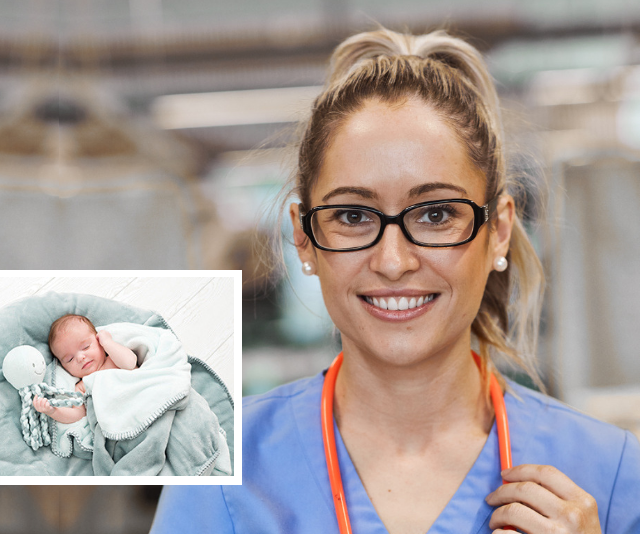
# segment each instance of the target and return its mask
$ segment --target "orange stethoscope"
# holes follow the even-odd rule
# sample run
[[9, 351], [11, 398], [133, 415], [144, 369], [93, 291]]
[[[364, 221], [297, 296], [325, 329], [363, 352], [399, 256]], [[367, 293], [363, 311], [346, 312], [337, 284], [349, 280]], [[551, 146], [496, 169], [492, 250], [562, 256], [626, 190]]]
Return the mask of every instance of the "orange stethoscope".
[[[342, 481], [336, 447], [333, 418], [333, 403], [336, 379], [343, 361], [342, 351], [335, 359], [326, 373], [321, 398], [321, 413], [323, 440], [328, 471], [340, 534], [352, 534]], [[495, 376], [491, 373], [489, 379], [490, 394], [495, 413], [500, 455], [501, 471], [512, 467], [510, 437], [506, 409], [502, 390]], [[476, 363], [480, 369], [480, 358], [476, 353], [471, 352]], [[511, 527], [507, 527], [506, 530], [516, 530]]]

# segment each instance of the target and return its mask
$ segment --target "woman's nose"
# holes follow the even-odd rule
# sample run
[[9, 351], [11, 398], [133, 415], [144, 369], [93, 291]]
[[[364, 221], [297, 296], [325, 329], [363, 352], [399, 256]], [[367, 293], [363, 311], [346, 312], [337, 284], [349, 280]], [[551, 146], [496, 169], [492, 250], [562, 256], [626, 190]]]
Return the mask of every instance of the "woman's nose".
[[380, 241], [372, 249], [373, 253], [370, 264], [372, 270], [381, 274], [390, 280], [398, 280], [406, 273], [418, 270], [420, 265], [420, 260], [417, 254], [417, 246], [412, 243], [407, 239], [398, 225], [392, 224], [386, 227]]

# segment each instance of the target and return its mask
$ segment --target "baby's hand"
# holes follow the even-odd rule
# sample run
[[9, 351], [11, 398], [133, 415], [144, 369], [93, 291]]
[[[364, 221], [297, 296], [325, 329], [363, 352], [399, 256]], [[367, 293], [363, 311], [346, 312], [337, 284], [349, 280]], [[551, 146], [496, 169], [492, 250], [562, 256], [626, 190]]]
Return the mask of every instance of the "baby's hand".
[[97, 339], [100, 344], [104, 346], [104, 343], [109, 341], [112, 340], [112, 336], [109, 332], [105, 330], [102, 330], [96, 334]]
[[83, 393], [84, 395], [86, 392], [86, 390], [84, 385], [83, 380], [78, 381], [75, 386], [75, 391], [78, 391]]
[[33, 400], [33, 405], [35, 409], [39, 412], [44, 413], [49, 416], [51, 416], [56, 412], [56, 408], [52, 407], [47, 398], [39, 398], [36, 394]]

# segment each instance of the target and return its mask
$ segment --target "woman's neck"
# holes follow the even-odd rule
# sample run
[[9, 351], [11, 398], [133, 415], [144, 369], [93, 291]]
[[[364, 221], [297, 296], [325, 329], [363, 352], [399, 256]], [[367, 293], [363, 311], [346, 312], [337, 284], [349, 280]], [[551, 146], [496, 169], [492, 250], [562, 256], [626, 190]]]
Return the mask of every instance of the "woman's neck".
[[364, 354], [345, 343], [344, 347], [345, 357], [336, 384], [334, 412], [338, 426], [344, 434], [344, 428], [362, 435], [375, 434], [377, 440], [385, 440], [397, 447], [415, 452], [429, 448], [435, 439], [440, 440], [443, 435], [452, 435], [459, 432], [465, 435], [488, 436], [493, 417], [493, 412], [485, 397], [480, 373], [471, 355], [469, 343], [430, 356], [415, 364], [399, 366]]

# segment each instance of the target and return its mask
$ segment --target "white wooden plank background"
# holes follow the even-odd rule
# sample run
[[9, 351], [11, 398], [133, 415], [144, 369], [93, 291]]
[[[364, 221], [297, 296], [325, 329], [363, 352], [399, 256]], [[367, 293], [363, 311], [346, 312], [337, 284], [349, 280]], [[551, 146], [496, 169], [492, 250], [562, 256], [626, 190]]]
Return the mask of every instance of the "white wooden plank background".
[[49, 291], [83, 293], [107, 298], [134, 306], [155, 311], [165, 318], [183, 344], [187, 352], [207, 362], [223, 380], [234, 398], [234, 371], [233, 356], [234, 280], [230, 277], [63, 277], [56, 276], [10, 277], [0, 275], [0, 307], [27, 296], [42, 294]]

